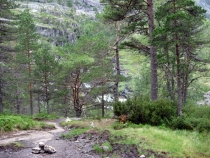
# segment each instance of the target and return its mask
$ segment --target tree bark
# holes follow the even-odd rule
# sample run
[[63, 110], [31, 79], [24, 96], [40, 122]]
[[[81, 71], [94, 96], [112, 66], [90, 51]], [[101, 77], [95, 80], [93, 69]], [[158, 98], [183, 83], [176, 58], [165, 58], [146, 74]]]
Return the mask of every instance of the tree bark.
[[[172, 101], [175, 101], [175, 96], [174, 81], [173, 76], [174, 72], [173, 74], [174, 68], [174, 63], [172, 63], [170, 62], [169, 51], [168, 46], [166, 46], [165, 50], [167, 61], [167, 65], [165, 69], [164, 70], [166, 78], [167, 89], [169, 93], [169, 95]], [[170, 73], [170, 68], [172, 69]]]
[[2, 79], [0, 74], [0, 113], [3, 113], [3, 100], [2, 95], [3, 97], [2, 92]]
[[17, 113], [20, 114], [20, 107], [19, 94], [17, 80], [16, 83], [16, 94], [14, 95], [16, 95], [15, 99], [16, 109]]
[[[151, 100], [155, 100], [158, 99], [158, 86], [157, 69], [157, 60], [156, 53], [156, 49], [151, 43], [150, 48], [150, 59], [151, 75]], [[149, 0], [147, 1], [148, 3], [148, 14], [149, 30], [150, 42], [151, 42], [153, 38], [152, 34], [154, 29], [154, 15], [153, 4], [153, 0]]]
[[[74, 98], [72, 98], [74, 106], [75, 111], [76, 113], [76, 117], [81, 117], [83, 103], [80, 98], [79, 95], [80, 91], [80, 87], [82, 83], [81, 84], [80, 77], [80, 70], [76, 70], [75, 74], [73, 74], [73, 72], [71, 77], [75, 79], [72, 83], [71, 81], [72, 97]], [[76, 77], [73, 77], [74, 76]]]
[[37, 100], [38, 104], [37, 102], [38, 106], [38, 112], [41, 113], [40, 100], [40, 93], [38, 92], [37, 96], [38, 94], [37, 99]]
[[189, 78], [189, 72], [190, 58], [190, 54], [189, 50], [187, 50], [186, 55], [187, 56], [186, 59], [185, 63], [186, 65], [185, 72], [183, 78], [182, 93], [183, 93], [182, 96], [183, 96], [182, 101], [183, 105], [185, 105], [187, 100], [187, 91], [189, 84], [189, 80], [188, 82]]
[[[33, 115], [33, 98], [32, 89], [31, 74], [31, 63], [29, 60], [28, 65], [28, 70], [30, 82], [29, 84], [29, 88], [30, 102], [30, 111], [32, 117]], [[31, 58], [30, 51], [29, 46], [30, 48], [29, 44], [30, 45], [28, 42], [28, 51], [27, 49], [28, 60], [32, 59]]]
[[120, 27], [120, 23], [121, 22], [117, 21], [117, 32], [118, 30], [117, 39], [116, 48], [115, 52], [116, 52], [115, 56], [116, 60], [116, 74], [117, 72], [116, 77], [116, 79], [114, 85], [114, 96], [115, 102], [118, 101], [119, 96], [118, 91], [119, 82], [120, 72], [120, 65], [119, 56], [119, 52], [118, 45], [119, 41]]
[[[177, 34], [176, 32], [175, 39], [176, 42], [175, 47], [176, 54], [177, 74], [177, 83], [178, 93], [178, 97], [177, 112], [179, 117], [182, 113], [181, 106], [182, 108], [182, 92], [181, 81], [181, 77], [180, 62], [180, 57], [179, 46], [179, 42], [178, 44], [179, 39]], [[174, 14], [176, 13], [176, 0], [173, 0]], [[175, 21], [174, 19], [174, 28], [176, 27], [177, 23], [176, 19]]]
[[103, 118], [105, 113], [104, 110], [105, 103], [104, 100], [104, 92], [102, 92], [102, 98], [101, 102], [102, 110], [102, 118]]
[[32, 88], [32, 84], [31, 81], [29, 85], [30, 97], [30, 106], [31, 116], [33, 116], [33, 101]]
[[48, 89], [48, 81], [46, 71], [45, 73], [45, 77], [44, 75], [45, 81], [45, 93], [46, 97], [47, 109], [47, 113], [50, 114], [49, 100]]

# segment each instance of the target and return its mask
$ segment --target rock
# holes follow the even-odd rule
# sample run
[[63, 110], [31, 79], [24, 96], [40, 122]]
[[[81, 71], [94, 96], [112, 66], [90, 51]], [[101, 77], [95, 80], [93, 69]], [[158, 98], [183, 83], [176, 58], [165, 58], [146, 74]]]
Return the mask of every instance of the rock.
[[108, 151], [109, 149], [109, 147], [107, 146], [102, 146], [102, 148], [104, 151]]
[[140, 158], [145, 158], [145, 155], [141, 155]]
[[55, 148], [54, 148], [51, 146], [45, 145], [44, 147], [44, 151], [47, 153], [52, 154], [56, 152]]
[[72, 120], [71, 119], [67, 117], [65, 121], [66, 122], [71, 122]]
[[41, 150], [41, 148], [37, 147], [36, 147], [32, 149], [32, 153], [37, 154], [39, 154]]
[[93, 122], [91, 122], [90, 125], [91, 128], [94, 128], [95, 127]]
[[42, 154], [46, 152], [44, 150], [40, 150], [41, 155]]
[[43, 151], [44, 149], [45, 144], [43, 142], [39, 142], [39, 146]]

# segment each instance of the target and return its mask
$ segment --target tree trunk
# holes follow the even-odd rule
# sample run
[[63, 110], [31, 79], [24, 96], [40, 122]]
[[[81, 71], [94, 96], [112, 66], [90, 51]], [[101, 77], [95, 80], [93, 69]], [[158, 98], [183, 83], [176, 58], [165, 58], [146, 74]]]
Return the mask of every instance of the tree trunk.
[[104, 105], [105, 107], [104, 103], [105, 105], [104, 98], [104, 92], [102, 92], [102, 98], [101, 102], [102, 110], [102, 117], [103, 119], [105, 113], [104, 110]]
[[170, 60], [168, 46], [166, 46], [165, 50], [167, 61], [167, 65], [164, 71], [165, 72], [167, 89], [169, 93], [170, 99], [173, 101], [175, 101], [175, 97], [174, 84], [173, 73], [170, 72], [170, 71], [170, 67], [172, 70], [171, 71], [175, 71], [173, 69], [174, 69], [173, 67], [174, 63], [170, 64], [172, 63], [168, 60]]
[[121, 22], [117, 21], [117, 29], [118, 33], [117, 38], [116, 48], [115, 52], [116, 52], [115, 56], [116, 60], [116, 71], [117, 75], [116, 73], [116, 78], [114, 86], [114, 98], [115, 102], [118, 101], [119, 96], [118, 91], [119, 82], [120, 72], [120, 68], [119, 53], [118, 45], [119, 41], [120, 29], [120, 23]]
[[29, 85], [30, 97], [30, 108], [31, 116], [33, 116], [33, 101], [32, 88], [32, 84], [31, 81]]
[[[30, 80], [29, 87], [30, 102], [30, 111], [32, 117], [33, 115], [33, 100], [32, 89], [31, 74], [31, 64], [29, 60], [28, 65], [28, 71]], [[28, 42], [28, 48], [27, 52], [28, 56], [28, 60], [32, 59], [31, 58], [29, 47], [30, 44]]]
[[182, 90], [183, 96], [183, 105], [185, 105], [187, 100], [187, 91], [189, 84], [189, 80], [188, 82], [189, 78], [189, 72], [190, 58], [190, 52], [189, 47], [187, 51], [186, 54], [187, 52], [186, 56], [186, 60], [185, 65], [186, 63], [185, 76], [183, 78], [184, 82], [183, 80], [183, 92]]
[[47, 75], [46, 72], [44, 78], [45, 76], [45, 93], [46, 97], [47, 109], [47, 113], [50, 114], [49, 100], [48, 89], [48, 82]]
[[[175, 43], [176, 54], [177, 74], [177, 83], [178, 93], [178, 97], [177, 112], [179, 117], [182, 113], [181, 107], [182, 105], [182, 93], [181, 80], [181, 76], [180, 63], [180, 59], [179, 44], [178, 42], [179, 40], [177, 33], [175, 36], [176, 45]], [[176, 4], [175, 0], [173, 0], [174, 14], [176, 13]], [[174, 19], [174, 28], [176, 27], [177, 23], [176, 19], [175, 21]]]
[[76, 107], [75, 109], [76, 117], [79, 117], [77, 118], [81, 117], [82, 110], [81, 109]]
[[83, 103], [80, 98], [79, 95], [80, 91], [80, 87], [82, 83], [80, 80], [80, 70], [77, 70], [75, 74], [75, 76], [72, 72], [72, 77], [73, 79], [73, 75], [75, 80], [72, 83], [71, 81], [72, 97], [73, 97], [72, 99], [74, 107], [76, 113], [76, 117], [81, 117]]
[[0, 113], [3, 113], [3, 100], [2, 95], [3, 97], [2, 92], [2, 79], [0, 75]]
[[20, 106], [19, 95], [17, 82], [16, 80], [16, 94], [14, 95], [16, 95], [15, 99], [16, 109], [17, 113], [20, 114]]
[[40, 100], [40, 95], [38, 91], [38, 96], [37, 100], [38, 104], [38, 112], [41, 113]]
[[[182, 103], [182, 94], [181, 79], [180, 64], [180, 59], [179, 46], [180, 45], [176, 44], [176, 50], [177, 64], [177, 81], [178, 95], [178, 102], [177, 109], [178, 115], [179, 117], [182, 113], [181, 109]], [[177, 35], [176, 38], [178, 38]]]
[[[156, 50], [155, 48], [151, 43], [150, 48], [150, 58], [151, 74], [151, 100], [155, 100], [158, 99], [158, 86], [157, 69], [157, 63]], [[148, 14], [149, 30], [150, 40], [151, 42], [153, 38], [152, 34], [154, 29], [154, 15], [153, 4], [153, 0], [149, 0], [147, 1], [148, 3]]]

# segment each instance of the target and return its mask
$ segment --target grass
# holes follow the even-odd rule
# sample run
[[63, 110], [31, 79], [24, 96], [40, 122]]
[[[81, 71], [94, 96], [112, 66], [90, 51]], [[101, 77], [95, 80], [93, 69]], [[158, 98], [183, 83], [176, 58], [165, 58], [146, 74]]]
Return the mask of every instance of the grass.
[[21, 148], [24, 148], [25, 147], [23, 143], [19, 142], [11, 142], [13, 143], [3, 144], [5, 145], [0, 145], [1, 146], [7, 148], [11, 148], [15, 150], [17, 150]]
[[72, 139], [71, 138], [82, 134], [89, 130], [88, 126], [87, 128], [85, 128], [81, 127], [83, 128], [78, 128], [72, 129], [68, 134], [64, 134], [61, 136], [68, 139]]
[[5, 114], [1, 114], [0, 117], [0, 133], [5, 132], [17, 130], [21, 130], [38, 129], [43, 129], [50, 128], [50, 129], [54, 128], [54, 125], [48, 125], [42, 122], [34, 121], [31, 117], [24, 115], [15, 115]]
[[14, 142], [12, 143], [15, 147], [19, 148], [23, 148], [24, 146], [25, 145], [20, 142]]
[[[113, 150], [112, 146], [111, 146], [110, 142], [105, 142], [101, 145], [96, 144], [94, 146], [93, 144], [93, 149], [98, 153], [109, 152]], [[102, 149], [105, 147], [107, 147], [107, 149]]]
[[[138, 150], [143, 154], [148, 151], [152, 151], [156, 153], [167, 153], [163, 156], [174, 157], [172, 158], [190, 157], [194, 158], [201, 157], [206, 158], [210, 157], [210, 152], [209, 148], [210, 144], [210, 133], [200, 133], [196, 131], [176, 130], [172, 130], [165, 127], [155, 127], [148, 125], [135, 125], [130, 123], [119, 130], [115, 130], [112, 126], [119, 124], [115, 120], [111, 119], [103, 119], [99, 120], [91, 120], [73, 121], [69, 124], [80, 125], [88, 128], [91, 121], [94, 122], [95, 128], [100, 131], [103, 130], [109, 130], [112, 136], [111, 139], [117, 142], [115, 143], [130, 144], [135, 144], [138, 146]], [[124, 138], [117, 141], [116, 136], [120, 136]], [[94, 150], [99, 150], [96, 145]]]
[[33, 119], [38, 120], [50, 120], [59, 118], [60, 117], [54, 114], [40, 113], [36, 114], [34, 117], [33, 115]]
[[144, 149], [149, 150], [156, 151], [154, 152], [160, 153], [162, 152], [167, 153], [172, 157], [210, 157], [210, 152], [208, 147], [210, 144], [210, 135], [205, 139], [206, 136], [204, 136], [200, 133], [181, 130], [162, 129], [158, 127], [154, 127], [146, 125], [140, 128], [125, 128], [118, 131], [111, 130], [112, 135], [120, 136], [118, 135], [125, 136], [126, 134], [126, 139], [122, 140], [121, 139], [121, 143], [128, 144], [140, 144], [144, 146]]
[[94, 146], [93, 144], [93, 149], [98, 153], [102, 153], [103, 151], [100, 145], [96, 144]]

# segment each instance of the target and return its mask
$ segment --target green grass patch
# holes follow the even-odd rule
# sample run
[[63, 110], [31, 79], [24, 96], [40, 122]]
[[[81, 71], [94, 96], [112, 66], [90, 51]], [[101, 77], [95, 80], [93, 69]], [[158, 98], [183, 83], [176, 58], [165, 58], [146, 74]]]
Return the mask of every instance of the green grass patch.
[[98, 153], [102, 153], [103, 151], [101, 146], [97, 144], [94, 144], [93, 146], [93, 150]]
[[74, 137], [82, 134], [89, 130], [89, 128], [85, 128], [81, 127], [82, 128], [77, 128], [73, 129], [67, 134], [63, 134], [62, 137], [65, 138], [70, 139]]
[[111, 152], [113, 149], [110, 143], [111, 142], [104, 142], [103, 144], [99, 145], [100, 144], [95, 144], [93, 145], [93, 149], [98, 153], [100, 153]]
[[47, 124], [43, 122], [40, 122], [40, 125], [41, 129], [55, 129], [55, 126], [52, 124]]
[[19, 148], [23, 148], [24, 146], [25, 145], [20, 142], [14, 142], [12, 143], [15, 147]]
[[0, 116], [0, 133], [5, 132], [7, 132], [12, 131], [16, 129], [21, 130], [38, 129], [44, 129], [48, 128], [52, 129], [52, 125], [48, 125], [42, 122], [34, 121], [30, 116], [22, 115], [15, 115], [3, 114], [1, 115]]
[[39, 113], [37, 114], [34, 116], [33, 115], [33, 119], [38, 120], [50, 120], [57, 119], [60, 117], [55, 114]]
[[210, 157], [210, 152], [208, 148], [210, 144], [210, 135], [206, 134], [205, 136], [198, 132], [193, 132], [181, 130], [173, 130], [165, 128], [159, 127], [154, 127], [147, 125], [143, 125], [145, 126], [141, 126], [138, 128], [131, 128], [133, 127], [124, 128], [120, 130], [110, 130], [113, 136], [120, 136], [124, 138], [117, 141], [120, 143], [125, 144], [135, 144], [139, 146], [139, 150], [142, 151], [152, 150], [156, 153], [167, 153], [168, 156], [175, 157]]

